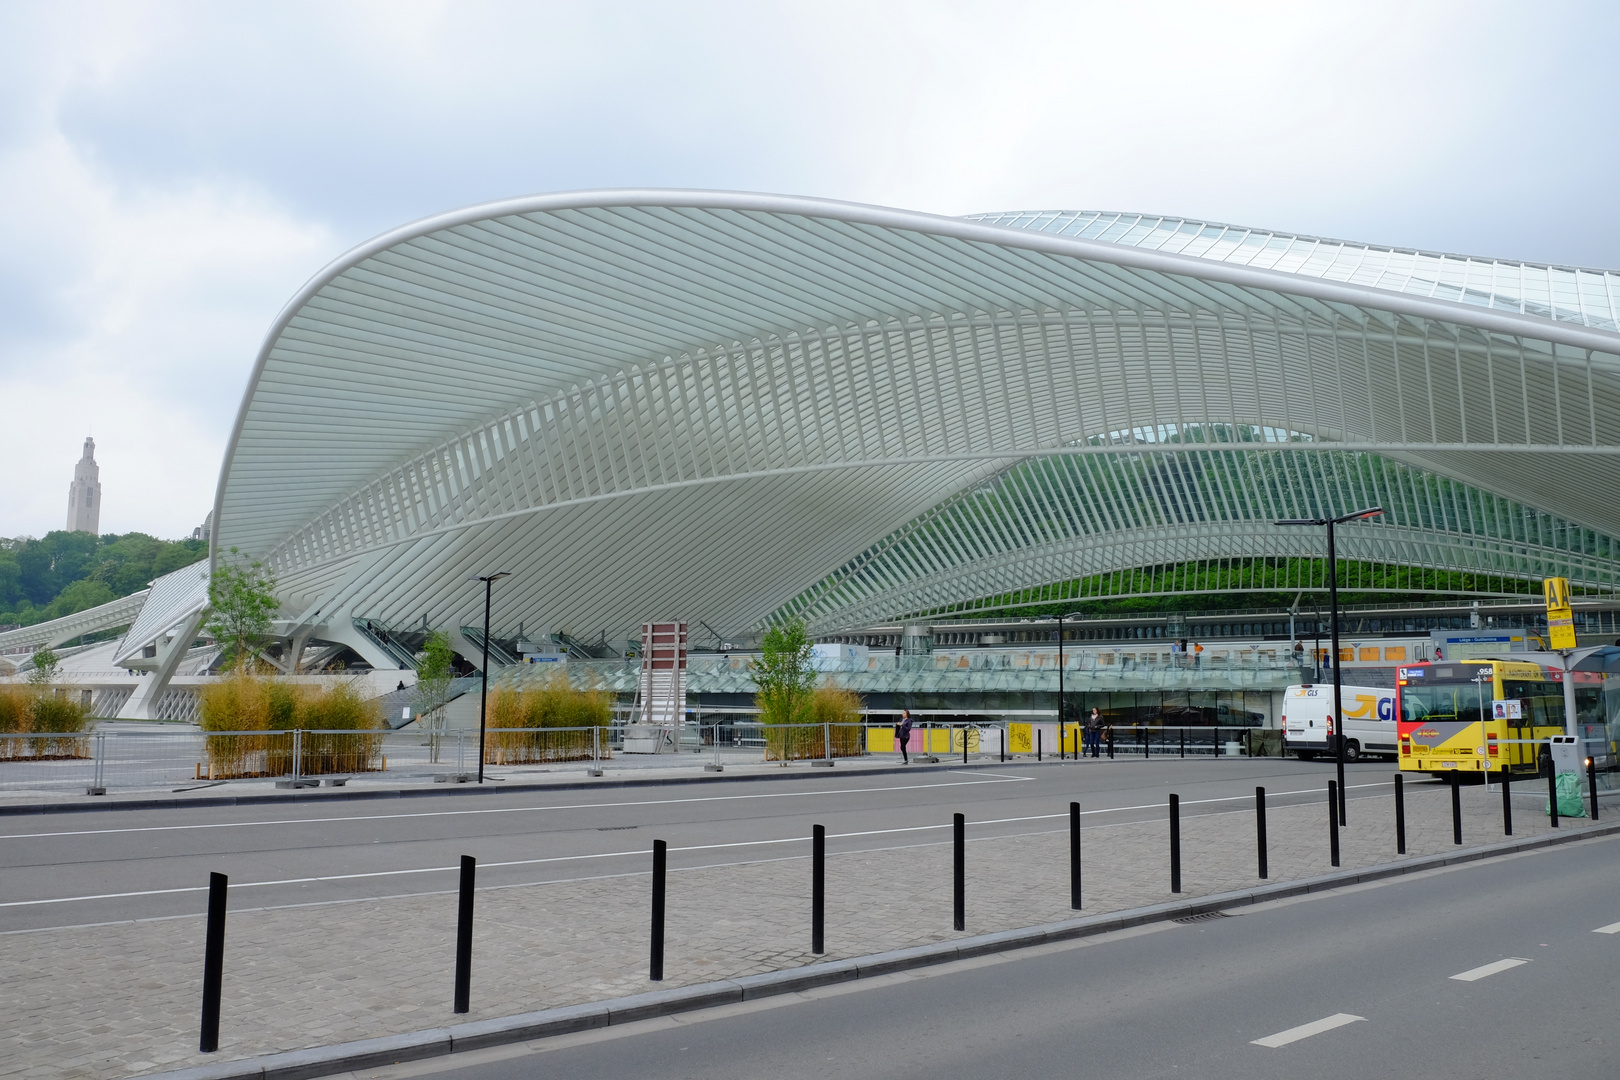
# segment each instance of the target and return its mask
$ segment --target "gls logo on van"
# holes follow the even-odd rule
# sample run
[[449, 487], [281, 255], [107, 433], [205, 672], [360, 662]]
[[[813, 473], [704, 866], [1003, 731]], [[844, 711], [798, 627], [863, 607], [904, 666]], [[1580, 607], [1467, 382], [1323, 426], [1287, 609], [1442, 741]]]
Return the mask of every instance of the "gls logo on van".
[[1393, 714], [1394, 701], [1393, 698], [1382, 698], [1378, 700], [1377, 713], [1379, 720], [1384, 721], [1391, 721]]

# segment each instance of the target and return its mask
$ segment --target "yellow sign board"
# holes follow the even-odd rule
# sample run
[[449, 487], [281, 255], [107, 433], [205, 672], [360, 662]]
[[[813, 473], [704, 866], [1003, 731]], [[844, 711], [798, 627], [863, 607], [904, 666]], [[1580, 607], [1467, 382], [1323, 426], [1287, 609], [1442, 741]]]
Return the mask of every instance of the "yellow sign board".
[[1549, 578], [1544, 580], [1544, 595], [1546, 603], [1549, 631], [1549, 645], [1553, 650], [1572, 649], [1577, 647], [1570, 597], [1569, 582], [1564, 578]]

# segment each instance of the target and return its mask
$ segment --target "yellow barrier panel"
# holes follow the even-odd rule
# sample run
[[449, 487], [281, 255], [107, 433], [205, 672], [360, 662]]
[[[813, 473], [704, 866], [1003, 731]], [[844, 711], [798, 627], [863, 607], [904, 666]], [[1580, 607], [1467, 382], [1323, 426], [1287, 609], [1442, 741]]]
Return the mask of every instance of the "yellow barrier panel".
[[1071, 754], [1078, 754], [1083, 745], [1083, 732], [1082, 725], [1076, 723], [1065, 725], [1062, 737], [1063, 752]]
[[892, 727], [884, 726], [880, 727], [867, 727], [867, 733], [866, 748], [868, 752], [898, 752], [898, 747]]
[[1011, 753], [1033, 753], [1033, 742], [1032, 725], [1028, 723], [1010, 723], [1008, 727], [1008, 748]]
[[952, 745], [952, 733], [950, 729], [928, 729], [925, 734], [925, 752], [932, 754], [949, 753]]
[[962, 752], [964, 734], [967, 739], [967, 748], [969, 753], [979, 752], [980, 746], [980, 731], [975, 728], [960, 728], [951, 730], [951, 752], [957, 754]]

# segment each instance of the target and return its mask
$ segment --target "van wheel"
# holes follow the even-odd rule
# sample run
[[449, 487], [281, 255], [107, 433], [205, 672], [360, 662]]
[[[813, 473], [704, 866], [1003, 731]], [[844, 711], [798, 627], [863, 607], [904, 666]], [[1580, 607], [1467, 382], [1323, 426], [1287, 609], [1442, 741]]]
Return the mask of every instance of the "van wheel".
[[1360, 759], [1361, 753], [1360, 743], [1355, 740], [1346, 740], [1343, 750], [1344, 759], [1348, 762], [1354, 762]]

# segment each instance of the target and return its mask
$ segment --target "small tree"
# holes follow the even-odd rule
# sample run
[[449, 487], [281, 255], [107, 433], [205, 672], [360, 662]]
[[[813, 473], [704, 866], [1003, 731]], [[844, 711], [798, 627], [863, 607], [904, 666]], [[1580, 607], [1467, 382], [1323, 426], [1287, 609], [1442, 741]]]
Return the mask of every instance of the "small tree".
[[28, 676], [28, 681], [35, 685], [47, 685], [56, 681], [59, 675], [59, 657], [52, 649], [42, 646], [32, 655], [33, 669]]
[[232, 546], [227, 560], [223, 560], [213, 573], [209, 588], [210, 613], [205, 625], [224, 651], [226, 664], [244, 670], [269, 642], [274, 614], [279, 610], [280, 602], [274, 595], [276, 579], [267, 572], [259, 560], [248, 561]]
[[[448, 701], [450, 685], [453, 679], [453, 654], [447, 634], [443, 631], [433, 631], [429, 636], [422, 651], [417, 654], [417, 679], [415, 690], [418, 713], [430, 730], [435, 730], [439, 725], [442, 710]], [[438, 745], [435, 739], [431, 749], [432, 760], [437, 761]]]
[[798, 619], [772, 627], [765, 635], [762, 644], [762, 657], [752, 670], [757, 689], [756, 700], [764, 724], [804, 723], [815, 685], [816, 672], [811, 662], [812, 646], [804, 622]]

